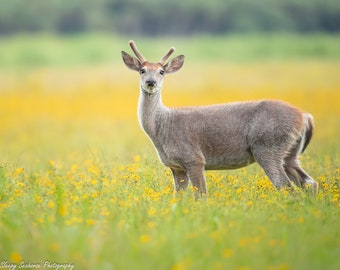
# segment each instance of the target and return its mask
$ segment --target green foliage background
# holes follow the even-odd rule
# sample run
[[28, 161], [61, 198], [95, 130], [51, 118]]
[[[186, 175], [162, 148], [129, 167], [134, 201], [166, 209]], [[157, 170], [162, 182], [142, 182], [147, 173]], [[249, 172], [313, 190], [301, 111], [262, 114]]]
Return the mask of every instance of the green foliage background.
[[250, 0], [189, 0], [185, 1], [179, 0], [168, 1], [148, 0], [75, 0], [71, 1], [65, 0], [32, 0], [28, 1], [20, 0], [2, 0], [0, 4], [0, 34], [11, 34], [19, 32], [41, 32], [72, 33], [92, 31], [103, 31], [123, 34], [156, 35], [188, 35], [200, 33], [221, 34], [236, 32], [319, 32], [323, 31], [332, 33], [340, 31], [340, 2], [336, 0]]
[[[135, 39], [143, 53], [152, 61], [157, 61], [162, 53], [171, 46], [176, 46], [176, 53], [186, 55], [188, 63], [216, 62], [233, 63], [245, 63], [263, 61], [302, 60], [321, 59], [335, 61], [340, 58], [340, 39], [338, 34], [334, 35], [317, 34], [300, 36], [296, 34], [259, 34], [245, 35], [235, 34], [223, 36], [197, 36], [186, 38], [182, 37], [172, 38], [155, 38], [139, 37]], [[121, 50], [131, 51], [127, 44], [128, 38], [115, 35], [95, 34], [80, 34], [69, 36], [43, 35], [20, 35], [13, 37], [2, 38], [0, 44], [0, 68], [24, 68], [82, 66], [92, 66], [121, 64]]]

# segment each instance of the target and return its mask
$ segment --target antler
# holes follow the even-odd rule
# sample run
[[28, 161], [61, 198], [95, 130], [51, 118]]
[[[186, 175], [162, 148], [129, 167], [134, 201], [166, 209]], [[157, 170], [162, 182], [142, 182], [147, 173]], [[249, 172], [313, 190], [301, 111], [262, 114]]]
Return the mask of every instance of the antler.
[[164, 65], [167, 60], [170, 56], [175, 50], [174, 46], [173, 48], [172, 46], [167, 53], [167, 54], [163, 56], [164, 57], [160, 60], [160, 64], [163, 65]]
[[139, 52], [134, 41], [132, 40], [130, 40], [129, 43], [130, 46], [133, 51], [137, 57], [140, 61], [142, 63], [147, 61], [145, 57]]

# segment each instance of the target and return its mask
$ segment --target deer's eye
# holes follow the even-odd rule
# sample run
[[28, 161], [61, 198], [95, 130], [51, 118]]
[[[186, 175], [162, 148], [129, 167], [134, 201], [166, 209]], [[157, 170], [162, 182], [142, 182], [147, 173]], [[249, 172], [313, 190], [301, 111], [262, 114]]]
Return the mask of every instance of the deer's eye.
[[146, 70], [145, 69], [141, 69], [140, 72], [140, 74], [145, 74]]
[[162, 75], [164, 75], [165, 71], [164, 70], [160, 70], [159, 74], [160, 73]]

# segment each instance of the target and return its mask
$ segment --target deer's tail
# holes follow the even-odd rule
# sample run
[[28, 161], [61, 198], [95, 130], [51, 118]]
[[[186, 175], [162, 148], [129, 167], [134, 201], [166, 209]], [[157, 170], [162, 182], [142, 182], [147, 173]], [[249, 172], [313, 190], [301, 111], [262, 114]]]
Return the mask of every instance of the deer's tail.
[[313, 117], [312, 115], [308, 113], [304, 113], [303, 116], [305, 127], [303, 136], [303, 140], [302, 144], [303, 144], [301, 151], [301, 153], [303, 153], [309, 144], [312, 138], [314, 130], [314, 122]]

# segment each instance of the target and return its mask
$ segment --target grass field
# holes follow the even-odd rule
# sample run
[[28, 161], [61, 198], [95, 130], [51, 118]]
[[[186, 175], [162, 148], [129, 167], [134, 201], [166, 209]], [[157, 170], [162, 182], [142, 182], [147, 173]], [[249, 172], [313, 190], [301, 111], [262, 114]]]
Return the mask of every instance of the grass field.
[[[207, 172], [209, 199], [205, 201], [194, 201], [192, 190], [174, 199], [172, 178], [169, 171], [159, 163], [153, 147], [139, 127], [136, 116], [138, 93], [138, 75], [128, 70], [119, 59], [120, 50], [129, 51], [126, 40], [113, 44], [112, 63], [99, 57], [105, 38], [98, 44], [90, 38], [70, 41], [51, 40], [51, 46], [45, 36], [40, 49], [36, 39], [18, 37], [0, 41], [0, 46], [10, 54], [0, 58], [0, 269], [34, 269], [158, 269], [184, 270], [189, 269], [287, 270], [316, 269], [339, 269], [340, 240], [339, 221], [340, 197], [339, 139], [340, 127], [340, 61], [337, 46], [340, 38], [324, 36], [318, 44], [320, 49], [304, 56], [296, 54], [296, 50], [305, 51], [307, 45], [317, 38], [307, 37], [299, 44], [285, 46], [274, 43], [268, 56], [265, 51], [249, 53], [255, 47], [267, 48], [268, 44], [260, 39], [252, 45], [255, 38], [233, 38], [233, 44], [246, 44], [236, 55], [220, 53], [217, 46], [223, 42], [201, 38], [202, 42], [186, 59], [185, 67], [178, 73], [166, 78], [163, 97], [164, 103], [170, 106], [195, 105], [268, 98], [282, 99], [312, 113], [315, 119], [315, 134], [309, 147], [301, 158], [302, 167], [320, 184], [320, 191], [316, 196], [302, 191], [293, 193], [275, 191], [262, 170], [255, 164], [240, 170]], [[174, 40], [173, 44], [169, 40], [158, 40], [153, 57], [161, 56], [167, 49], [159, 45], [177, 45], [179, 53], [188, 54], [190, 40]], [[75, 59], [63, 49], [73, 42], [79, 45], [93, 44], [94, 60], [86, 53]], [[18, 51], [23, 50], [25, 41], [36, 56], [42, 50], [44, 60], [39, 61], [29, 53], [23, 58], [18, 57]], [[213, 57], [201, 56], [207, 46]], [[287, 46], [296, 48], [287, 52]], [[273, 40], [286, 40], [280, 36]], [[152, 44], [151, 40], [145, 40], [145, 44]], [[248, 52], [248, 57], [243, 57], [243, 52]], [[61, 54], [53, 57], [53, 51]]]

